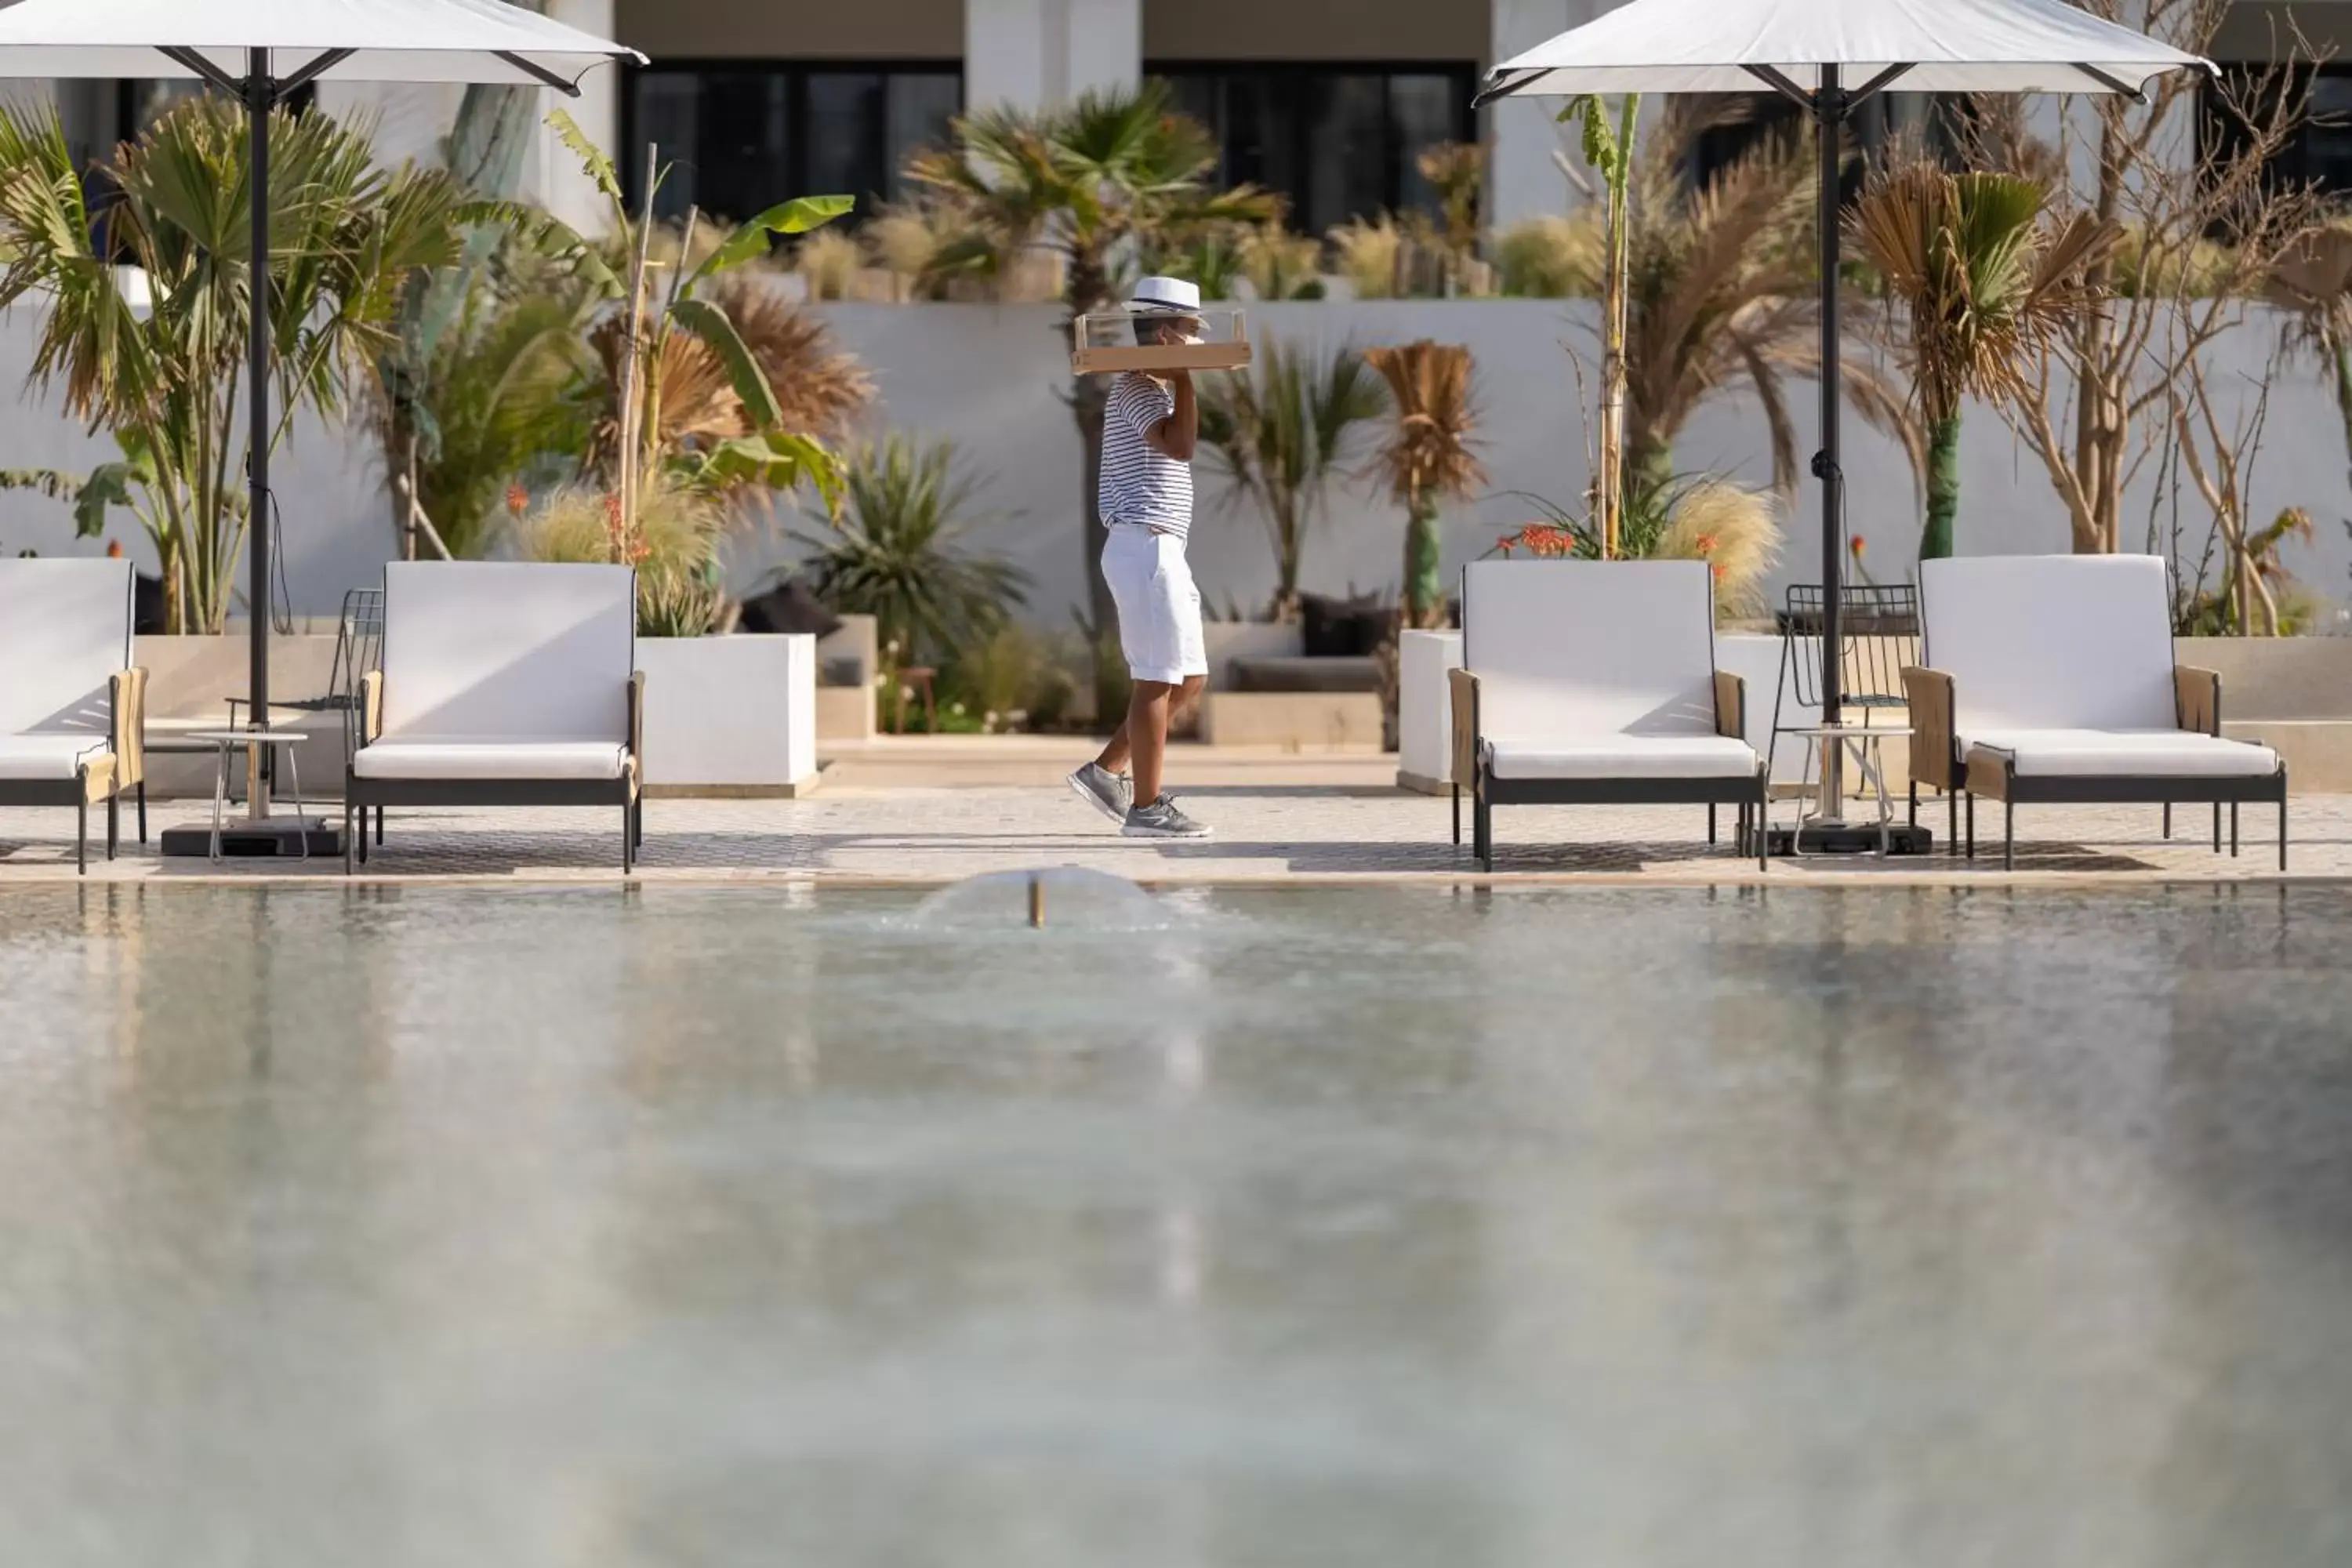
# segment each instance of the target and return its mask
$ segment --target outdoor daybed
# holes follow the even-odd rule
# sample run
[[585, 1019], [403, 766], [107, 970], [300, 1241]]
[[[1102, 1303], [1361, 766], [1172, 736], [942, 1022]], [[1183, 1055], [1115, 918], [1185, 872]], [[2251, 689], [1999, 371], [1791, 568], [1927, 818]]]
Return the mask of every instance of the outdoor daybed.
[[2221, 738], [2220, 676], [2174, 664], [2169, 570], [2158, 556], [2071, 556], [1945, 559], [1922, 563], [1920, 583], [1926, 668], [1905, 671], [1913, 736], [1913, 805], [1921, 783], [1968, 797], [1967, 853], [1974, 855], [1974, 800], [1980, 795], [2004, 803], [2004, 867], [2014, 867], [2014, 807], [2028, 803], [2150, 803], [2170, 807], [2176, 802], [2212, 802], [2218, 850], [2221, 805], [2230, 805], [2231, 853], [2235, 853], [2238, 803], [2255, 800], [2278, 805], [2280, 868], [2287, 858], [2286, 769], [2272, 748]]
[[1745, 741], [1745, 683], [1715, 668], [1713, 578], [1705, 562], [1505, 561], [1473, 563], [1465, 571], [1462, 604], [1463, 667], [1451, 672], [1454, 742], [1454, 833], [1461, 843], [1461, 792], [1466, 783], [1472, 791], [1475, 851], [1486, 869], [1494, 866], [1493, 807], [1522, 804], [1706, 804], [1714, 842], [1717, 805], [1738, 806], [1739, 845], [1763, 850], [1764, 762]]
[[622, 868], [629, 870], [644, 831], [640, 794], [644, 685], [635, 667], [635, 580], [626, 565], [469, 563], [398, 563], [386, 566], [382, 668], [362, 680], [360, 744], [348, 769], [346, 866], [367, 858], [365, 807], [434, 805], [612, 806], [622, 811]]
[[107, 808], [106, 856], [112, 859], [119, 843], [119, 804], [124, 790], [137, 791], [140, 839], [146, 840], [142, 736], [146, 671], [132, 665], [133, 569], [128, 560], [22, 558], [0, 561], [0, 805], [72, 805], [77, 811], [77, 868], [87, 873], [88, 808], [103, 800]]

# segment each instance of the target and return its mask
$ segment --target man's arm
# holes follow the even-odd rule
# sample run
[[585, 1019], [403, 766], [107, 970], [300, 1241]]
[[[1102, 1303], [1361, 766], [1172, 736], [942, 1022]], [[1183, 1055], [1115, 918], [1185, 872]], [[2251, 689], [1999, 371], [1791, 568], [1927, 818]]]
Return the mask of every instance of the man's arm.
[[1176, 461], [1190, 462], [1194, 456], [1198, 437], [1198, 409], [1190, 372], [1178, 370], [1171, 373], [1175, 407], [1170, 415], [1146, 429], [1145, 438], [1154, 448]]

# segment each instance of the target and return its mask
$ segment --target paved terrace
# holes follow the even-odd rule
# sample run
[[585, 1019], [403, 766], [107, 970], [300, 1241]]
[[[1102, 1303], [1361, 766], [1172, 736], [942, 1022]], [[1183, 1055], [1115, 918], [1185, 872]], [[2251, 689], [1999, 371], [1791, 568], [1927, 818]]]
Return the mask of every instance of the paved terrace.
[[[887, 739], [833, 758], [819, 791], [804, 799], [653, 799], [646, 806], [646, 839], [636, 874], [647, 882], [797, 879], [855, 882], [945, 882], [988, 871], [1076, 864], [1150, 884], [1484, 879], [1467, 851], [1452, 846], [1448, 802], [1395, 790], [1393, 757], [1177, 748], [1170, 785], [1218, 835], [1205, 843], [1128, 841], [1063, 787], [1061, 778], [1089, 749], [1067, 738]], [[1774, 863], [1761, 877], [1771, 883], [1874, 879], [1938, 884], [2277, 879], [2274, 818], [2268, 807], [2243, 807], [2241, 858], [2211, 853], [2210, 807], [2179, 807], [2172, 843], [2161, 839], [2157, 808], [2040, 806], [2021, 811], [2018, 873], [2000, 870], [2000, 807], [1986, 802], [1978, 813], [1981, 858], [1972, 864], [1947, 857]], [[1664, 885], [1743, 885], [1760, 879], [1755, 863], [1706, 842], [1702, 807], [1516, 807], [1498, 812], [1496, 882], [1598, 879]], [[394, 812], [387, 843], [361, 876], [382, 880], [573, 881], [620, 879], [617, 811], [467, 809]], [[0, 807], [0, 886], [74, 879], [71, 811]], [[129, 841], [111, 865], [93, 847], [89, 880], [267, 880], [342, 876], [341, 863], [168, 859]], [[2292, 803], [2293, 879], [2352, 879], [2352, 795], [2300, 796]], [[209, 820], [209, 800], [153, 803], [150, 829]], [[1921, 816], [1940, 836], [1945, 816], [1939, 801]]]

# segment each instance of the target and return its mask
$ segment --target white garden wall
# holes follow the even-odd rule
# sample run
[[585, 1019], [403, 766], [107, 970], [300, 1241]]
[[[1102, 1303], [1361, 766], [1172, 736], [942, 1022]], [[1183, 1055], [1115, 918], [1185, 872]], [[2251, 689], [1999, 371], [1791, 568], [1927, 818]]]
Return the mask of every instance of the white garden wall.
[[[1059, 628], [1084, 596], [1078, 439], [1064, 403], [1066, 361], [1051, 307], [821, 306], [845, 345], [868, 362], [881, 395], [875, 424], [953, 438], [986, 482], [983, 503], [1010, 515], [980, 536], [1036, 575], [1031, 618]], [[1472, 557], [1532, 511], [1500, 492], [1528, 489], [1569, 504], [1586, 484], [1585, 425], [1570, 348], [1591, 362], [1588, 302], [1498, 300], [1292, 304], [1252, 309], [1253, 331], [1300, 341], [1393, 342], [1425, 336], [1469, 344], [1476, 355], [1485, 451], [1494, 495], [1447, 521], [1449, 561]], [[378, 461], [363, 433], [331, 432], [306, 421], [278, 464], [289, 583], [298, 612], [331, 615], [344, 588], [370, 581], [394, 544]], [[2267, 445], [2253, 484], [2260, 510], [2303, 504], [2321, 523], [2315, 544], [2290, 550], [2293, 568], [2336, 600], [2352, 587], [2346, 456], [2335, 406], [2315, 375], [2302, 371], [2274, 394]], [[1965, 436], [1960, 546], [1967, 553], [2065, 549], [2064, 517], [2038, 464], [1993, 414], [1975, 410]], [[1917, 524], [1911, 478], [1898, 451], [1849, 418], [1846, 427], [1851, 520], [1878, 575], [1899, 578], [1908, 567]], [[1309, 588], [1387, 587], [1396, 582], [1402, 521], [1396, 509], [1358, 482], [1340, 490], [1306, 559]], [[1226, 507], [1204, 461], [1194, 563], [1211, 607], [1259, 605], [1272, 591], [1272, 561], [1256, 518]], [[85, 466], [111, 451], [37, 396], [0, 397], [0, 467]], [[1752, 405], [1733, 398], [1703, 412], [1677, 447], [1678, 467], [1769, 479], [1766, 431]], [[0, 550], [77, 551], [67, 508], [26, 494], [0, 494]], [[2262, 319], [2216, 348], [2215, 384], [2242, 387], [2269, 357], [2275, 324]], [[1809, 479], [1793, 518], [1784, 576], [1818, 577], [1818, 495]], [[37, 327], [30, 310], [0, 316], [0, 390], [20, 386]], [[742, 582], [792, 553], [779, 523], [752, 527], [733, 552]], [[2152, 462], [2131, 494], [2131, 542], [2137, 546], [2158, 493]], [[1809, 453], [1813, 395], [1801, 385], [1793, 398]], [[2181, 497], [2181, 513], [2192, 542], [2204, 536], [2193, 496]], [[126, 513], [114, 531], [147, 560]]]

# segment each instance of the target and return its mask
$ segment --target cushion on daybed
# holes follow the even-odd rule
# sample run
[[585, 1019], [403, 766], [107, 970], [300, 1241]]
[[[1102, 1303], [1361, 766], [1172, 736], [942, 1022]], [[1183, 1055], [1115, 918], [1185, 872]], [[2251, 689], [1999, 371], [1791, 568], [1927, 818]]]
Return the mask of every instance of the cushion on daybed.
[[1955, 710], [1951, 723], [1963, 749], [1992, 733], [2021, 731], [2162, 731], [2178, 729], [2168, 572], [2163, 559], [2147, 555], [2068, 556], [1948, 558], [1922, 563], [1920, 583], [1926, 665], [1952, 677]]
[[103, 744], [110, 735], [110, 679], [131, 666], [132, 567], [129, 560], [100, 558], [21, 558], [0, 561], [0, 735], [42, 733], [88, 736]]
[[[635, 574], [625, 565], [518, 563], [394, 563], [386, 567], [383, 722], [379, 739], [362, 757], [392, 741], [623, 743], [627, 736], [627, 688], [635, 668]], [[434, 777], [510, 776], [441, 773]], [[362, 776], [391, 776], [361, 765]]]
[[104, 734], [47, 732], [28, 734], [0, 735], [0, 780], [71, 780], [83, 763], [110, 756], [110, 743]]
[[490, 781], [507, 779], [537, 781], [618, 780], [624, 770], [625, 747], [613, 742], [499, 742], [419, 738], [377, 742], [355, 752], [352, 769], [361, 777], [392, 780]]
[[1464, 666], [1478, 678], [1480, 734], [1491, 741], [1549, 744], [1624, 735], [1715, 736], [1712, 577], [1706, 563], [1694, 562], [1505, 561], [1473, 563], [1464, 577]]
[[1486, 748], [1492, 776], [1506, 780], [1753, 778], [1759, 763], [1756, 753], [1742, 741], [1711, 735], [1623, 736], [1584, 742], [1491, 742]]
[[2052, 729], [2034, 731], [1990, 731], [1966, 738], [1969, 747], [2013, 761], [2019, 776], [2138, 777], [2267, 777], [2278, 772], [2278, 755], [2268, 747], [2176, 730], [2101, 731]]

